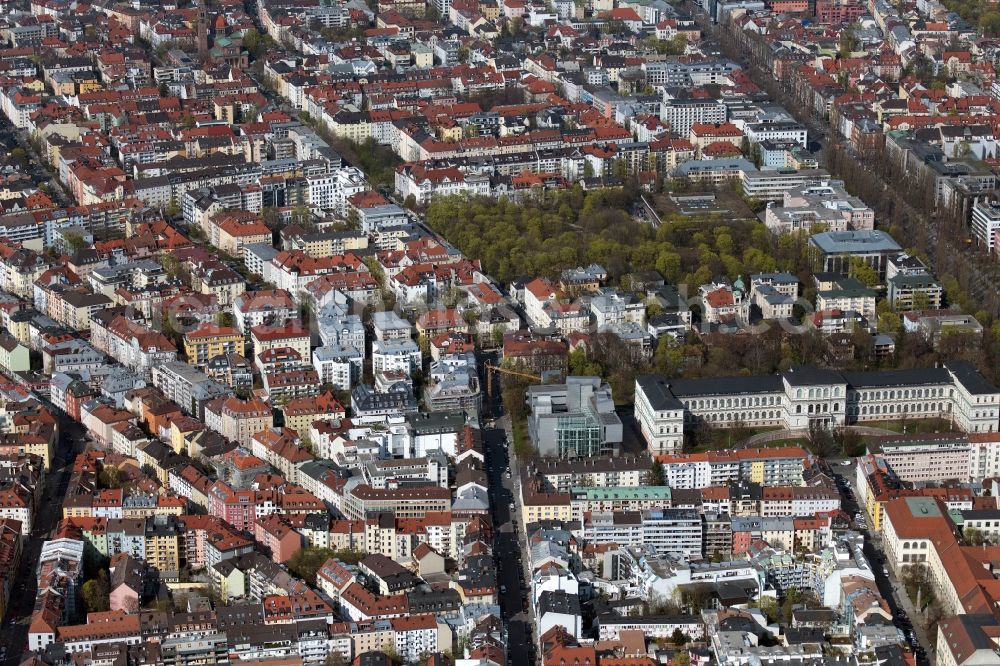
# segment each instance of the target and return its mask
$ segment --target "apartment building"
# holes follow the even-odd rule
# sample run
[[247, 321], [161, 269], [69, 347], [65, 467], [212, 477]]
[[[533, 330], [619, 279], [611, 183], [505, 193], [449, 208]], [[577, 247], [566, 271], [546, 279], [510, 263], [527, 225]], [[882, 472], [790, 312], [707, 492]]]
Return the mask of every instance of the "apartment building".
[[245, 355], [245, 336], [236, 328], [211, 324], [204, 324], [184, 334], [184, 352], [189, 364], [199, 367], [207, 366], [208, 361], [218, 356], [226, 356], [235, 353], [241, 356]]
[[405, 487], [394, 489], [378, 489], [365, 484], [356, 484], [352, 486], [350, 482], [344, 493], [344, 512], [350, 519], [361, 520], [371, 515], [383, 512], [392, 512], [398, 517], [421, 517], [429, 512], [450, 510], [451, 505], [451, 493], [449, 489], [437, 486]]
[[673, 490], [667, 486], [642, 486], [635, 487], [574, 487], [569, 490], [571, 514], [574, 520], [582, 520], [587, 513], [607, 513], [636, 512], [659, 508], [672, 508]]
[[674, 489], [697, 489], [725, 485], [732, 481], [746, 480], [764, 486], [797, 486], [802, 484], [804, 471], [811, 463], [811, 455], [799, 446], [763, 449], [743, 449], [712, 451], [702, 453], [680, 454], [660, 456], [666, 485]]
[[277, 348], [288, 348], [294, 350], [302, 360], [311, 358], [311, 351], [310, 332], [296, 321], [288, 321], [275, 325], [264, 324], [250, 328], [254, 353], [258, 356], [266, 351]]
[[273, 426], [273, 416], [270, 404], [257, 398], [243, 399], [233, 396], [217, 398], [207, 403], [204, 410], [204, 422], [209, 428], [218, 432], [228, 440], [236, 442], [242, 446], [249, 448], [254, 435]]
[[165, 396], [180, 406], [182, 410], [198, 418], [204, 418], [205, 404], [214, 399], [232, 394], [232, 389], [212, 380], [206, 375], [184, 362], [174, 361], [154, 366], [152, 370], [153, 385], [162, 391]]
[[576, 460], [560, 460], [540, 458], [532, 460], [526, 469], [528, 475], [541, 477], [545, 482], [547, 487], [558, 492], [565, 492], [576, 486], [600, 488], [615, 487], [638, 487], [645, 484], [652, 464], [651, 458], [645, 454], [635, 456], [599, 457]]

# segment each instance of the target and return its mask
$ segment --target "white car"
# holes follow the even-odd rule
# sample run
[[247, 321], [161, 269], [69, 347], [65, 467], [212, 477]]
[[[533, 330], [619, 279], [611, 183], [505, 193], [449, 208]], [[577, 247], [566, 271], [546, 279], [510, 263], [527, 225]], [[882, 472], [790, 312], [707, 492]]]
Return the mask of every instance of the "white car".
[[842, 465], [840, 466], [846, 466], [844, 467], [850, 466], [855, 462], [851, 459], [847, 459], [838, 464]]

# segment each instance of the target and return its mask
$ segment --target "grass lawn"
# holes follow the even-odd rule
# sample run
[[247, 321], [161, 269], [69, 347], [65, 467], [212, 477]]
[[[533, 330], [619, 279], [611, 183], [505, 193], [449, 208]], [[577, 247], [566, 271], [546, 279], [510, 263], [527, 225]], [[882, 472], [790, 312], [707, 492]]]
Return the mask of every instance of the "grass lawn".
[[[808, 441], [804, 438], [788, 438], [771, 441], [763, 442], [754, 445], [749, 448], [780, 448], [790, 446], [796, 446], [808, 448]], [[695, 453], [733, 448], [738, 448], [738, 442], [734, 441], [731, 445], [724, 442], [699, 445], [695, 447], [686, 449], [686, 452]]]
[[[695, 435], [688, 440], [685, 450], [689, 452], [702, 452], [711, 450], [728, 449], [736, 447], [749, 438], [761, 433], [777, 431], [783, 429], [777, 426], [764, 426], [762, 427], [720, 428], [709, 428], [696, 430]], [[759, 447], [773, 447], [775, 443], [761, 443]]]
[[[935, 597], [933, 589], [931, 585], [927, 583], [919, 586], [912, 583], [904, 585], [909, 598], [914, 607], [921, 611], [927, 606], [935, 601]], [[919, 606], [918, 603], [918, 586], [920, 591], [919, 598]]]
[[807, 447], [809, 443], [807, 439], [803, 437], [798, 437], [796, 438], [788, 438], [765, 442], [754, 445], [754, 448], [777, 448], [793, 446]]
[[861, 422], [857, 423], [858, 426], [880, 428], [896, 432], [910, 434], [922, 434], [938, 432], [956, 432], [950, 420], [930, 418], [931, 419], [898, 419], [889, 421]]

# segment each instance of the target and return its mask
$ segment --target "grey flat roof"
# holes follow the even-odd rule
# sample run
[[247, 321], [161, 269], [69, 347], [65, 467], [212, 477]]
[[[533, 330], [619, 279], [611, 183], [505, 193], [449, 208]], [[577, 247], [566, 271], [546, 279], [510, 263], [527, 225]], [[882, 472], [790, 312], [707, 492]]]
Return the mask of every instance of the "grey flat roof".
[[891, 236], [884, 232], [875, 230], [852, 230], [839, 232], [824, 232], [812, 235], [809, 241], [826, 254], [860, 254], [886, 252], [901, 252], [902, 248]]

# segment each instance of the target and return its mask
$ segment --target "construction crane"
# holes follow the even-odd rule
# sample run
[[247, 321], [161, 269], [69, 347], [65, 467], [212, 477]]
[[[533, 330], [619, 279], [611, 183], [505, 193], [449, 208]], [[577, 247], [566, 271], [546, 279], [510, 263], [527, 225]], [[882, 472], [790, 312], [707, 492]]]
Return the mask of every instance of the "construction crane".
[[542, 381], [540, 376], [512, 369], [494, 365], [486, 362], [485, 367], [487, 375], [487, 391], [489, 399], [492, 400], [493, 394], [493, 381], [495, 372], [520, 377], [537, 381]]

